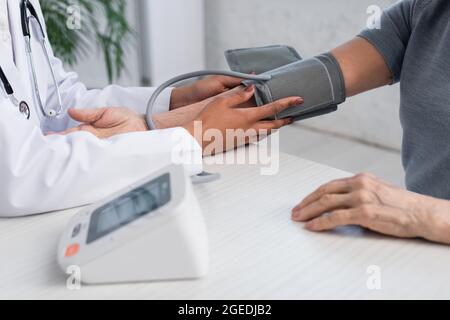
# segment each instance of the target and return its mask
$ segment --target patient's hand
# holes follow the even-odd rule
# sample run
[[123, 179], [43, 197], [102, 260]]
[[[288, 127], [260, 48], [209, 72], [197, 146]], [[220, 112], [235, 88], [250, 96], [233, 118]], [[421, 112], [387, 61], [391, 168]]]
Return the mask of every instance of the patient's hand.
[[66, 135], [75, 132], [82, 131], [86, 131], [91, 133], [101, 139], [105, 139], [116, 135], [133, 132], [147, 131], [148, 127], [144, 116], [137, 113], [127, 108], [119, 107], [111, 107], [107, 108], [83, 109], [71, 109], [68, 111], [70, 116], [76, 121], [82, 123], [78, 126], [56, 134]]
[[419, 237], [441, 243], [450, 244], [450, 201], [433, 198], [401, 189], [379, 179], [371, 174], [360, 174], [350, 178], [335, 180], [322, 186], [303, 200], [300, 204], [293, 209], [292, 218], [296, 221], [306, 222], [306, 228], [312, 231], [322, 231], [331, 230], [343, 225], [358, 225], [377, 232], [396, 237], [411, 238]]

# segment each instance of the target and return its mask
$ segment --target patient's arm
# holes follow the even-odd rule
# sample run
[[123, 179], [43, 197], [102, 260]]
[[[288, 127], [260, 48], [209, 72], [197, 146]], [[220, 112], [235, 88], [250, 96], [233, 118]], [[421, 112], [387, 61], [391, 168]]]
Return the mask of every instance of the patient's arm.
[[257, 105], [264, 105], [289, 96], [301, 96], [305, 99], [303, 105], [290, 108], [281, 113], [277, 114], [277, 118], [285, 118], [290, 117], [297, 121], [309, 116], [317, 116], [337, 110], [338, 105], [342, 104], [347, 97], [394, 82], [390, 70], [383, 57], [373, 45], [363, 38], [355, 38], [330, 52], [284, 65], [278, 68], [265, 72], [264, 75], [270, 75], [270, 81], [255, 81], [255, 98]]
[[347, 97], [353, 96], [360, 93], [392, 83], [392, 76], [382, 56], [375, 47], [363, 38], [358, 37], [334, 49], [331, 52], [338, 62], [341, 68], [344, 78]]

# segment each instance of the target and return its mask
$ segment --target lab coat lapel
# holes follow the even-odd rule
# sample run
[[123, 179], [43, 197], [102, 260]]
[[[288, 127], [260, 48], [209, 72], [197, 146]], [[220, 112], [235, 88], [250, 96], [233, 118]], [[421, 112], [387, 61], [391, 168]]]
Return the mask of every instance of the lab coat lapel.
[[16, 72], [22, 83], [28, 83], [29, 81], [28, 65], [24, 42], [22, 37], [19, 2], [18, 0], [8, 0], [9, 19], [11, 35], [13, 43], [13, 47], [15, 63], [11, 61], [11, 68]]

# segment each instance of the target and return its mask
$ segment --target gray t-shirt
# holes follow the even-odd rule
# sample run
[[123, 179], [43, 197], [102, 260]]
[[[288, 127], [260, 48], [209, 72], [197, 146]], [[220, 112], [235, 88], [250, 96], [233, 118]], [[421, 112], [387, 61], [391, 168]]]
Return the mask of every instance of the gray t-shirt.
[[381, 22], [381, 29], [365, 30], [358, 36], [366, 39], [376, 47], [385, 59], [392, 73], [395, 82], [400, 81], [401, 94], [400, 117], [404, 135], [402, 151], [403, 164], [406, 172], [406, 184], [409, 190], [420, 193], [444, 199], [450, 199], [450, 0], [404, 0], [392, 6], [384, 12]]

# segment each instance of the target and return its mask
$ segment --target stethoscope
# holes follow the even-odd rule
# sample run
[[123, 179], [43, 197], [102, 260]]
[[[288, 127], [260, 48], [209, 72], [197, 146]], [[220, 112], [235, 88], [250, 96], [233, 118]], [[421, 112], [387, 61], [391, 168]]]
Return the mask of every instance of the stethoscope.
[[[59, 86], [56, 78], [55, 73], [50, 61], [50, 56], [47, 49], [46, 42], [46, 37], [43, 26], [40, 21], [37, 12], [32, 3], [28, 0], [22, 0], [20, 6], [22, 32], [25, 40], [26, 49], [29, 65], [31, 69], [34, 90], [40, 110], [45, 117], [52, 118], [60, 116], [63, 112], [62, 100]], [[39, 42], [46, 58], [47, 64], [50, 70], [57, 96], [58, 102], [58, 108], [46, 110], [43, 104], [39, 90], [37, 77], [31, 47], [31, 40], [30, 21], [34, 21], [38, 26], [37, 35], [39, 39]], [[28, 103], [21, 101], [16, 97], [13, 89], [2, 68], [0, 66], [0, 77], [5, 91], [11, 101], [27, 119], [30, 119], [31, 112]]]

